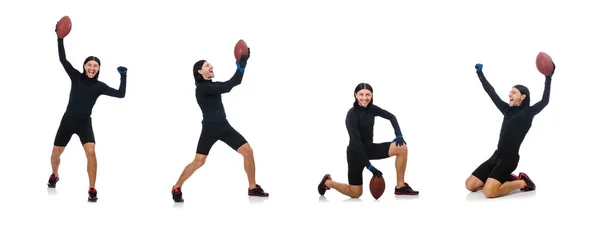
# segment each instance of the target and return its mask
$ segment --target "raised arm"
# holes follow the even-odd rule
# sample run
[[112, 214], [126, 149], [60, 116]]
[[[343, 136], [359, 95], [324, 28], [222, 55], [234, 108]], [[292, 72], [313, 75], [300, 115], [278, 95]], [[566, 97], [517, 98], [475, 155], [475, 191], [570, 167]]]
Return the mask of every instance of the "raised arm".
[[359, 121], [351, 111], [349, 111], [346, 117], [346, 122], [345, 120], [347, 130], [349, 134], [351, 147], [357, 154], [357, 155], [364, 166], [367, 167], [371, 165], [366, 152], [366, 149], [362, 141], [359, 129]]
[[402, 136], [402, 133], [396, 117], [391, 113], [390, 112], [375, 105], [372, 105], [372, 106], [375, 111], [376, 115], [386, 119], [390, 121], [390, 122], [393, 127], [396, 137], [401, 136]]
[[126, 93], [126, 88], [127, 68], [125, 67], [118, 67], [118, 69], [117, 69], [121, 76], [119, 89], [117, 90], [105, 84], [104, 83], [105, 86], [101, 94], [113, 97], [120, 98], [124, 98]]
[[493, 102], [500, 111], [503, 112], [509, 107], [509, 104], [505, 102], [500, 99], [492, 85], [488, 82], [484, 75], [482, 71], [482, 66], [481, 64], [477, 64], [476, 66], [478, 78], [479, 78], [482, 84], [484, 89]]
[[64, 46], [64, 41], [61, 37], [56, 40], [58, 41], [58, 45], [59, 59], [62, 65], [66, 72], [69, 76], [71, 80], [80, 75], [81, 73], [72, 66], [70, 62], [66, 59], [66, 56]]
[[244, 72], [238, 68], [232, 77], [228, 80], [224, 82], [202, 82], [198, 83], [198, 87], [197, 89], [200, 93], [204, 95], [221, 94], [230, 92], [233, 88], [234, 87], [240, 84], [241, 84]]
[[542, 111], [549, 103], [550, 94], [551, 84], [552, 79], [550, 75], [545, 78], [545, 85], [543, 95], [541, 100], [529, 108], [529, 113], [532, 115], [536, 115]]
[[248, 47], [248, 54], [241, 56], [240, 60], [236, 63], [237, 69], [233, 76], [227, 81], [223, 82], [208, 82], [204, 83], [200, 82], [198, 85], [197, 91], [204, 95], [221, 94], [230, 92], [235, 86], [241, 84], [242, 80], [248, 60], [250, 56], [250, 50]]

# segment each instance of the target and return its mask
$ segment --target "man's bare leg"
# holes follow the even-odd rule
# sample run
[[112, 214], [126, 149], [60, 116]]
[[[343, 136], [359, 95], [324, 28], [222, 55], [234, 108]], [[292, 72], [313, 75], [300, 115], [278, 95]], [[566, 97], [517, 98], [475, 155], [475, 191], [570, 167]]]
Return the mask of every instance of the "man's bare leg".
[[527, 186], [526, 182], [523, 180], [508, 181], [503, 183], [493, 178], [488, 178], [483, 187], [483, 193], [486, 197], [490, 198], [494, 198], [503, 196], [513, 191], [514, 190], [524, 188]]
[[196, 153], [194, 158], [192, 162], [191, 162], [185, 167], [176, 183], [172, 188], [172, 192], [173, 198], [175, 202], [182, 202], [184, 201], [182, 197], [181, 187], [183, 186], [184, 182], [188, 180], [194, 173], [197, 170], [205, 164], [207, 157], [207, 155], [200, 154]]
[[405, 181], [405, 175], [407, 164], [407, 151], [408, 153], [407, 145], [405, 144], [401, 146], [396, 146], [396, 143], [392, 142], [390, 145], [388, 153], [390, 157], [393, 156], [396, 156], [395, 163], [397, 179], [397, 184], [395, 188], [395, 195], [418, 195], [419, 191], [413, 190]]
[[49, 179], [48, 183], [48, 187], [51, 188], [55, 188], [56, 184], [59, 180], [59, 176], [58, 172], [59, 166], [61, 161], [60, 158], [65, 149], [65, 146], [53, 146], [51, 157], [51, 161], [52, 173]]
[[363, 186], [361, 185], [352, 185], [336, 182], [330, 179], [325, 182], [325, 185], [328, 187], [336, 190], [342, 194], [352, 198], [358, 198], [362, 196], [363, 190]]
[[261, 186], [256, 184], [255, 169], [255, 162], [254, 157], [253, 150], [250, 146], [249, 143], [245, 143], [236, 150], [243, 156], [244, 160], [244, 168], [248, 178], [249, 186], [248, 191], [248, 195], [251, 196], [268, 197], [270, 193], [266, 193]]

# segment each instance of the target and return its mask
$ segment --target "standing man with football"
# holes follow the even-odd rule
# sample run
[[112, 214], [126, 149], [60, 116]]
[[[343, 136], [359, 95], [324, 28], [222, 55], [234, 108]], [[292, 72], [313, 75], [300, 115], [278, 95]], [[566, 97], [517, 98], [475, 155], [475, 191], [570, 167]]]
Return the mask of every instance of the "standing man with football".
[[195, 171], [204, 165], [210, 150], [217, 141], [221, 140], [244, 157], [244, 168], [247, 174], [249, 185], [247, 192], [249, 196], [269, 197], [269, 196], [255, 180], [255, 164], [253, 150], [246, 139], [230, 125], [227, 119], [222, 100], [222, 94], [230, 92], [233, 88], [241, 83], [250, 54], [248, 48], [248, 53], [244, 55], [236, 62], [237, 68], [232, 78], [224, 82], [213, 81], [214, 76], [212, 64], [205, 60], [201, 60], [195, 63], [193, 67], [193, 75], [196, 86], [196, 100], [203, 114], [202, 129], [196, 150], [195, 158], [185, 167], [176, 183], [171, 190], [173, 200], [176, 202], [183, 202], [182, 192], [181, 188], [185, 181], [190, 178]]
[[88, 201], [93, 202], [97, 201], [97, 191], [95, 187], [96, 182], [97, 162], [95, 151], [95, 144], [96, 142], [91, 119], [92, 110], [99, 96], [104, 95], [119, 98], [124, 98], [126, 91], [127, 68], [121, 66], [116, 69], [120, 75], [120, 85], [118, 90], [110, 87], [103, 82], [98, 80], [100, 71], [100, 62], [99, 58], [92, 56], [87, 57], [83, 63], [83, 73], [74, 68], [67, 59], [64, 46], [64, 37], [58, 30], [60, 21], [56, 25], [55, 32], [57, 33], [59, 60], [71, 82], [71, 87], [69, 101], [65, 112], [62, 118], [54, 140], [54, 144], [51, 157], [52, 174], [51, 174], [47, 184], [49, 188], [55, 188], [59, 178], [58, 170], [60, 162], [60, 158], [66, 146], [70, 141], [73, 134], [77, 134], [84, 149], [87, 159], [87, 169], [89, 180]]

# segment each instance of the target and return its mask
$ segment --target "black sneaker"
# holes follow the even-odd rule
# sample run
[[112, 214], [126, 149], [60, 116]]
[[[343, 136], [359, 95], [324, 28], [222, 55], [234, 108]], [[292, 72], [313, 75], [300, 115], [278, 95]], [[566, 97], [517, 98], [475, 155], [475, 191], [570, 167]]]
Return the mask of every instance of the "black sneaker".
[[520, 172], [518, 178], [520, 180], [524, 180], [526, 183], [526, 187], [519, 190], [524, 191], [532, 191], [536, 189], [536, 187], [532, 180], [531, 180], [527, 174]]
[[172, 197], [174, 201], [179, 203], [180, 202], [184, 202], [184, 199], [182, 197], [182, 192], [180, 187], [178, 188], [173, 188], [172, 191]]
[[55, 174], [51, 174], [50, 178], [49, 179], [47, 184], [49, 188], [54, 188], [56, 187], [56, 183], [59, 181], [59, 177], [54, 175]]
[[90, 188], [88, 192], [89, 197], [88, 198], [88, 202], [96, 202], [98, 198], [97, 197], [97, 190], [94, 188]]
[[416, 191], [412, 189], [409, 185], [410, 184], [404, 183], [404, 186], [399, 188], [395, 188], [395, 194], [398, 195], [418, 195], [419, 193], [419, 191]]
[[268, 197], [269, 195], [269, 193], [264, 192], [264, 191], [260, 185], [256, 184], [256, 188], [248, 190], [248, 195], [251, 196]]
[[330, 189], [330, 188], [325, 185], [325, 183], [327, 180], [331, 180], [331, 178], [330, 174], [326, 174], [322, 179], [318, 186], [318, 191], [320, 195], [324, 195], [326, 191]]

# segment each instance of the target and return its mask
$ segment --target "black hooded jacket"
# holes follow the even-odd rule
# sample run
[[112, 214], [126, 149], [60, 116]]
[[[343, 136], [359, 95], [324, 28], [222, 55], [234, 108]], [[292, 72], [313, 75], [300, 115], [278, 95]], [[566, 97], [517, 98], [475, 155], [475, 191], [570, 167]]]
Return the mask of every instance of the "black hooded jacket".
[[58, 49], [60, 62], [71, 80], [71, 87], [69, 100], [65, 114], [70, 118], [81, 120], [89, 119], [91, 116], [93, 108], [97, 100], [100, 95], [105, 95], [124, 99], [126, 90], [126, 75], [121, 75], [120, 85], [118, 90], [110, 87], [103, 82], [98, 80], [100, 72], [99, 70], [94, 78], [89, 78], [85, 73], [85, 63], [90, 60], [95, 60], [100, 64], [99, 60], [95, 57], [88, 57], [84, 63], [83, 73], [74, 68], [66, 58], [63, 39], [58, 38]]
[[[396, 136], [401, 136], [402, 133], [397, 120], [393, 114], [373, 104], [373, 97], [366, 108], [359, 105], [358, 101], [355, 97], [355, 102], [353, 103], [353, 107], [348, 110], [345, 121], [347, 130], [350, 138], [347, 150], [347, 154], [355, 154], [360, 160], [365, 167], [371, 165], [368, 155], [368, 150], [373, 145], [375, 117], [379, 116], [390, 121]], [[358, 89], [355, 93], [359, 91]]]
[[551, 77], [546, 77], [543, 95], [541, 100], [532, 106], [530, 106], [530, 99], [531, 97], [527, 88], [521, 85], [517, 85], [516, 88], [525, 93], [526, 97], [520, 106], [510, 107], [509, 104], [501, 100], [490, 83], [487, 80], [482, 72], [477, 72], [479, 78], [482, 84], [484, 89], [496, 106], [504, 116], [502, 124], [496, 152], [497, 154], [514, 156], [518, 154], [521, 145], [525, 137], [532, 125], [533, 118], [547, 106], [549, 102], [551, 82]]

